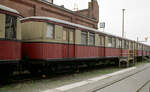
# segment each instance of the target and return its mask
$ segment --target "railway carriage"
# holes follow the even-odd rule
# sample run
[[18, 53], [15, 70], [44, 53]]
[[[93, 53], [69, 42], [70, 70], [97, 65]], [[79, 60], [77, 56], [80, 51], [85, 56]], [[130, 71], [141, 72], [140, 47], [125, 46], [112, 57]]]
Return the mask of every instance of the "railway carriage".
[[4, 74], [9, 74], [14, 69], [21, 59], [21, 41], [20, 43], [21, 39], [21, 28], [20, 17], [19, 12], [18, 12], [15, 10], [2, 5], [0, 5], [0, 71], [2, 75], [0, 76], [6, 75]]
[[95, 29], [92, 29], [87, 27], [72, 23], [57, 19], [53, 18], [43, 17], [29, 17], [27, 18], [22, 19], [22, 37], [23, 41], [22, 48], [24, 58], [28, 60], [31, 66], [37, 64], [39, 65], [47, 63], [50, 64], [54, 63], [54, 61], [60, 62], [64, 62], [65, 60], [65, 63], [70, 62], [74, 61], [72, 62], [81, 63], [76, 61], [91, 60], [93, 60], [101, 58], [104, 58], [105, 54], [104, 48], [105, 44], [105, 38], [104, 34], [100, 34], [95, 31]]
[[31, 68], [31, 72], [32, 70], [33, 69], [38, 70], [40, 66], [41, 69], [47, 67], [58, 67], [57, 64], [61, 64], [63, 67], [63, 64], [71, 64], [69, 65], [74, 66], [77, 64], [84, 64], [82, 63], [89, 65], [89, 63], [96, 63], [93, 61], [100, 61], [103, 59], [117, 59], [121, 57], [130, 57], [128, 56], [136, 57], [140, 57], [145, 56], [148, 52], [147, 48], [146, 51], [143, 51], [143, 45], [145, 49], [144, 45], [131, 40], [119, 37], [109, 34], [98, 31], [98, 30], [87, 27], [69, 22], [58, 19], [47, 17], [33, 16], [35, 17], [28, 17], [21, 20], [22, 22], [22, 37], [23, 41], [22, 46], [23, 59], [26, 61]]
[[105, 40], [106, 38], [104, 33], [99, 33], [97, 30], [83, 26], [76, 24], [57, 19], [53, 18], [41, 17], [27, 17], [29, 18], [22, 19], [22, 35], [23, 43], [22, 47], [23, 55], [26, 59], [30, 60], [29, 64], [34, 63], [48, 63], [52, 64], [54, 60], [55, 61], [60, 62], [65, 62], [66, 64], [67, 60], [69, 63], [73, 61], [73, 63], [78, 64], [84, 63], [78, 61], [84, 61], [85, 64], [89, 61], [93, 60], [104, 59], [105, 57]]

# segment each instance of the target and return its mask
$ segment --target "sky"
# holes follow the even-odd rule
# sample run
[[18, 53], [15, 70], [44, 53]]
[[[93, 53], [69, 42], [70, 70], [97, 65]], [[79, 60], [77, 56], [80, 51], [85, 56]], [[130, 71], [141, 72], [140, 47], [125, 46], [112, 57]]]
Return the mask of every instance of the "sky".
[[[147, 42], [143, 42], [146, 44], [148, 44], [150, 45], [150, 9], [150, 0], [97, 0], [99, 4], [100, 10], [100, 14], [99, 19], [100, 17], [100, 22], [105, 22], [106, 24], [105, 32], [106, 32], [119, 36], [123, 35], [122, 34], [122, 9], [126, 9], [125, 12], [125, 37], [133, 40], [137, 40], [137, 36], [139, 39], [139, 41], [144, 41], [144, 38], [147, 37], [149, 38]], [[54, 3], [58, 5], [65, 5], [65, 9], [66, 8], [73, 10], [74, 9], [74, 5], [75, 3], [78, 4], [78, 9], [84, 9], [88, 8], [88, 2], [92, 0], [54, 0]]]

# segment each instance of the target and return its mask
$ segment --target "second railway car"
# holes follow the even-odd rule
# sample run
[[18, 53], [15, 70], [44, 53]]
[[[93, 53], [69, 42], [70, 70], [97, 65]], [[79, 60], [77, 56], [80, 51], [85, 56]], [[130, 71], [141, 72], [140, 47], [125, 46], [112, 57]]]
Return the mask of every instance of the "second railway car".
[[1, 75], [0, 77], [1, 77], [6, 74], [8, 74], [14, 70], [14, 69], [17, 65], [21, 59], [21, 41], [20, 43], [21, 39], [21, 25], [20, 20], [19, 16], [20, 18], [19, 12], [18, 12], [15, 10], [2, 5], [0, 5], [0, 71]]
[[[91, 63], [95, 63], [94, 60], [99, 61], [102, 59], [117, 59], [121, 57], [128, 57], [129, 55], [137, 57], [140, 57], [148, 55], [148, 46], [147, 49], [145, 45], [144, 45], [128, 39], [126, 39], [109, 34], [98, 31], [98, 30], [87, 27], [69, 22], [49, 17], [41, 17], [37, 16], [35, 17], [30, 17], [22, 19], [22, 37], [23, 41], [22, 48], [23, 55], [30, 65], [34, 65], [32, 67], [35, 65], [39, 67], [38, 65], [45, 67], [47, 67], [44, 65], [50, 65], [54, 66], [54, 62], [58, 62], [62, 64], [64, 63], [67, 64], [67, 63], [74, 64], [80, 64], [82, 63], [89, 64], [88, 60]], [[81, 61], [83, 62], [78, 62]]]

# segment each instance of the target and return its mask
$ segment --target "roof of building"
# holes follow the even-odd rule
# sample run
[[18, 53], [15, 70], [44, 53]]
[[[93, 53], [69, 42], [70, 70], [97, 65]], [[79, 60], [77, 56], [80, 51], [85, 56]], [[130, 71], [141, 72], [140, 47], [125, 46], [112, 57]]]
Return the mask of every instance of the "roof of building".
[[20, 13], [16, 10], [8, 7], [0, 4], [0, 9], [6, 11], [12, 12], [18, 14]]
[[[62, 7], [58, 5], [48, 2], [44, 0], [36, 0], [38, 1], [48, 5], [50, 5], [59, 9], [63, 10], [72, 14], [76, 13], [78, 11], [73, 11], [68, 9], [64, 7]], [[86, 18], [93, 21], [98, 22], [98, 21], [92, 18], [90, 18], [82, 14], [78, 14], [78, 16]]]

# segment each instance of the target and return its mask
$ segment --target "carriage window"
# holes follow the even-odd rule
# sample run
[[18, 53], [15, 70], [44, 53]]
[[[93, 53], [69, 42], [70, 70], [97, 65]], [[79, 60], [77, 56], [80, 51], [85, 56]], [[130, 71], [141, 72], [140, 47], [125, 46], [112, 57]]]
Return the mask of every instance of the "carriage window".
[[116, 42], [116, 46], [117, 48], [121, 48], [122, 46], [122, 40], [118, 39]]
[[83, 45], [87, 45], [87, 32], [82, 32], [81, 35], [81, 42]]
[[124, 44], [125, 47], [123, 48], [128, 49], [129, 47], [129, 42], [127, 41], [125, 41]]
[[122, 48], [122, 40], [119, 40], [119, 48]]
[[130, 45], [130, 49], [133, 49], [133, 43], [131, 41]]
[[108, 47], [112, 47], [112, 38], [110, 36], [108, 39]]
[[112, 40], [112, 47], [114, 47], [115, 49], [116, 45], [116, 39], [114, 37]]
[[89, 38], [90, 38], [89, 40], [90, 42], [89, 41], [90, 45], [95, 45], [95, 37], [94, 33], [90, 33]]
[[16, 35], [17, 21], [17, 17], [12, 16], [10, 15], [6, 15], [6, 20], [5, 24], [6, 22], [5, 29], [5, 38], [8, 39], [16, 39]]
[[54, 36], [54, 26], [51, 24], [47, 24], [47, 28], [46, 37], [51, 38], [55, 37]]

